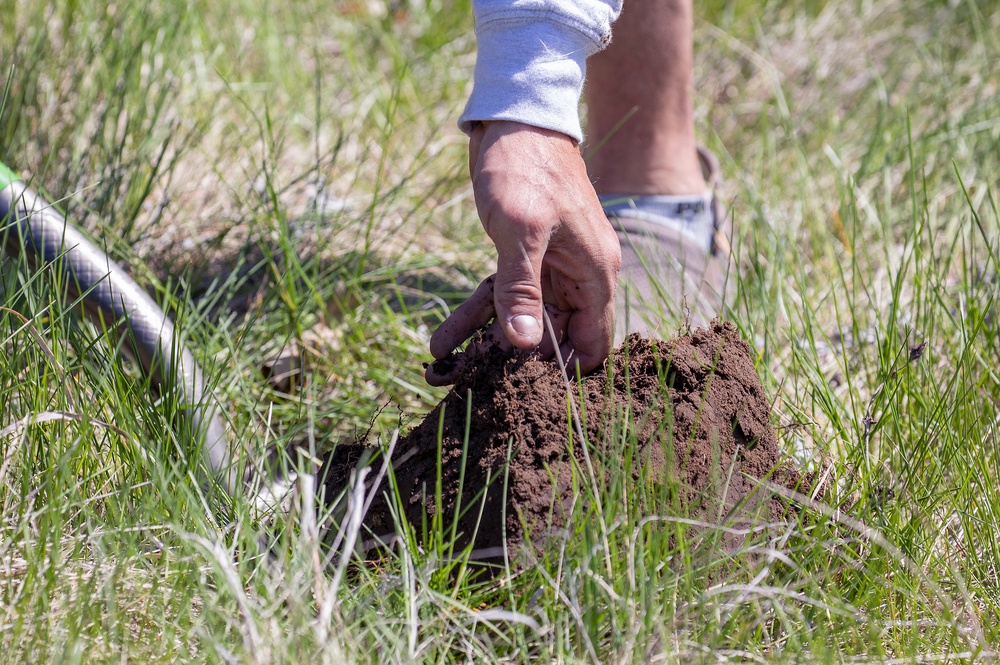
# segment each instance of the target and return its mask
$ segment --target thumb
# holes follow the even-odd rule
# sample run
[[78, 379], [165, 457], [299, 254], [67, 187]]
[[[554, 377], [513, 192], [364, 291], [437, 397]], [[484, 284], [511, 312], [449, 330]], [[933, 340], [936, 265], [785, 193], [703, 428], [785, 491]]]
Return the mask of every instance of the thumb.
[[520, 245], [511, 252], [499, 252], [494, 295], [497, 319], [500, 323], [508, 340], [516, 347], [522, 349], [531, 349], [537, 347], [543, 337], [543, 301], [540, 281], [541, 263], [541, 256], [531, 257]]

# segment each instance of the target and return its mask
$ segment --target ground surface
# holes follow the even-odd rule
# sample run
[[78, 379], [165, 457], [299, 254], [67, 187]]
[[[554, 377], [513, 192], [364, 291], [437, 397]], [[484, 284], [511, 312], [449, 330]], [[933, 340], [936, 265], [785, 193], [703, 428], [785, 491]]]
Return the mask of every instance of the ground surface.
[[[613, 353], [609, 367], [585, 377], [580, 384], [567, 384], [556, 363], [500, 350], [472, 364], [444, 400], [397, 445], [392, 466], [407, 517], [418, 531], [441, 507], [446, 526], [458, 514], [459, 548], [473, 539], [479, 558], [490, 559], [502, 555], [505, 542], [515, 550], [528, 541], [540, 542], [559, 531], [581, 496], [578, 474], [623, 465], [635, 469], [633, 476], [673, 487], [680, 511], [702, 519], [718, 520], [731, 513], [748, 518], [751, 512], [774, 518], [781, 507], [757, 481], [768, 478], [796, 489], [801, 476], [783, 460], [770, 420], [770, 405], [753, 366], [750, 349], [731, 324], [715, 322], [709, 329], [699, 329], [666, 342], [632, 336]], [[339, 447], [327, 464], [327, 496], [339, 495], [358, 459], [361, 446]], [[393, 531], [393, 506], [377, 500], [366, 519], [374, 535], [385, 536]], [[578, 442], [621, 442], [623, 435], [637, 444], [631, 447], [588, 444], [589, 456]], [[437, 493], [439, 454], [441, 459], [440, 498]]]

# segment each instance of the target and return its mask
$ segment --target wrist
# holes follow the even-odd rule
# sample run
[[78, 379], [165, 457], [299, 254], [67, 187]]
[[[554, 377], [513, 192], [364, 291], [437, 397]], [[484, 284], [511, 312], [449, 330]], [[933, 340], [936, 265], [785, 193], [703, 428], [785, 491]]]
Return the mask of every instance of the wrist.
[[542, 140], [571, 147], [575, 153], [579, 153], [578, 141], [572, 136], [560, 131], [512, 120], [487, 120], [478, 122], [478, 128], [491, 138], [498, 138], [504, 136], [516, 136], [520, 139], [529, 140]]

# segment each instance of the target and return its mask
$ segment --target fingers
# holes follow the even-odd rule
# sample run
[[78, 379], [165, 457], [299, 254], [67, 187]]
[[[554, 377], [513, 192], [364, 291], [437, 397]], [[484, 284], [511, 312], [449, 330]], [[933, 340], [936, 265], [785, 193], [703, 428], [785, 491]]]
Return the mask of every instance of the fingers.
[[586, 374], [597, 368], [608, 358], [613, 345], [616, 283], [618, 272], [617, 256], [613, 251], [609, 265], [602, 275], [606, 275], [607, 279], [592, 283], [586, 288], [573, 292], [587, 294], [575, 303], [576, 307], [568, 324], [565, 339], [560, 345], [560, 349], [567, 374], [571, 379], [578, 374]]
[[569, 324], [572, 316], [571, 312], [559, 309], [555, 306], [547, 303], [544, 309], [544, 329], [541, 342], [538, 347], [538, 355], [543, 359], [552, 359], [555, 355], [556, 351], [565, 341]]
[[465, 371], [469, 365], [491, 349], [496, 348], [509, 350], [511, 347], [504, 334], [498, 322], [494, 322], [484, 329], [477, 330], [467, 347], [462, 352], [452, 352], [430, 364], [425, 369], [425, 379], [431, 386], [441, 386], [454, 384]]
[[449, 316], [435, 331], [430, 340], [430, 350], [433, 357], [440, 360], [445, 358], [460, 346], [476, 332], [495, 318], [494, 297], [495, 274], [482, 281], [476, 291]]
[[[425, 379], [431, 386], [441, 386], [453, 384], [464, 371], [470, 360], [490, 347], [506, 341], [502, 330], [495, 320], [494, 296], [495, 284], [495, 274], [483, 280], [472, 295], [453, 312], [434, 332], [429, 343], [431, 354], [436, 360], [425, 368]], [[466, 350], [459, 353], [454, 352], [471, 337], [476, 337]]]
[[445, 358], [437, 360], [425, 366], [424, 376], [427, 383], [432, 386], [437, 387], [445, 386], [454, 384], [465, 370], [467, 363], [467, 358], [462, 354], [453, 354]]
[[613, 310], [597, 317], [596, 321], [584, 324], [584, 318], [578, 312], [571, 318], [565, 339], [559, 348], [567, 376], [573, 378], [587, 374], [601, 365], [609, 355], [612, 345], [613, 321]]
[[[425, 368], [425, 379], [431, 386], [442, 386], [454, 384], [467, 369], [470, 363], [474, 362], [492, 348], [508, 349], [512, 348], [503, 331], [499, 321], [495, 321], [484, 329], [480, 328], [472, 335], [473, 339], [464, 351], [445, 354]], [[557, 349], [565, 340], [572, 313], [558, 309], [552, 305], [545, 305], [545, 332], [542, 340], [535, 353], [540, 359], [548, 360], [554, 357]]]

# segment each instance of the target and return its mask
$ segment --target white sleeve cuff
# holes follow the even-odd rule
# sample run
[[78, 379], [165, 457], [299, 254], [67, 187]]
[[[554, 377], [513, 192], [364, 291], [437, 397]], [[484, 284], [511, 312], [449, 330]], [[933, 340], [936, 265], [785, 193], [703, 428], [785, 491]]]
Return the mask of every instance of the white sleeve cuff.
[[478, 52], [473, 92], [459, 121], [459, 127], [468, 134], [477, 121], [510, 120], [561, 132], [580, 142], [583, 137], [579, 114], [579, 103], [584, 81], [586, 58], [604, 45], [574, 27], [548, 19], [544, 12], [534, 17], [518, 16], [496, 17], [477, 27]]

